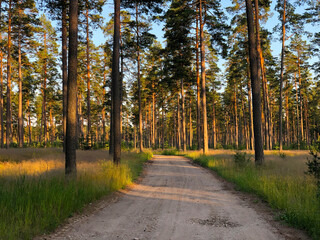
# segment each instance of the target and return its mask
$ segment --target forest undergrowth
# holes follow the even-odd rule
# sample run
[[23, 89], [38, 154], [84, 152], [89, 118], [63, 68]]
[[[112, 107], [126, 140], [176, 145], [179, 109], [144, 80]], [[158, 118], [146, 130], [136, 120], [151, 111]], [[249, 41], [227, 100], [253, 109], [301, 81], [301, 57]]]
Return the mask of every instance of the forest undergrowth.
[[[123, 157], [120, 167], [116, 167], [108, 157], [107, 151], [96, 152], [99, 157], [104, 153], [106, 157], [93, 161], [92, 158], [87, 161], [82, 161], [78, 162], [78, 172], [76, 178], [66, 178], [64, 174], [64, 163], [59, 152], [55, 154], [52, 150], [44, 150], [33, 153], [26, 153], [22, 155], [23, 151], [17, 154], [12, 153], [13, 157], [9, 158], [5, 155], [0, 160], [0, 239], [32, 239], [34, 236], [52, 231], [75, 213], [80, 212], [88, 204], [104, 196], [129, 185], [139, 176], [146, 161], [152, 158], [152, 153], [148, 152], [140, 154], [132, 152], [123, 153]], [[80, 152], [80, 159], [88, 154], [84, 152]], [[88, 151], [92, 157], [95, 155], [95, 151]], [[17, 160], [20, 154], [20, 159], [28, 159], [21, 161]]]

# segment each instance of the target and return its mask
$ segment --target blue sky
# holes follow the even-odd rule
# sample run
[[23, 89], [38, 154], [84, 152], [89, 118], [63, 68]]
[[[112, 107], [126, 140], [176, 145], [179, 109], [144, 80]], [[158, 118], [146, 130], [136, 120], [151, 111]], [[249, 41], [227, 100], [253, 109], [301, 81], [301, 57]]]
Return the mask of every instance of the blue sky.
[[[271, 32], [273, 32], [273, 28], [279, 23], [278, 14], [274, 9], [275, 4], [275, 0], [272, 3], [271, 8], [272, 16], [268, 20], [266, 24], [261, 26], [269, 30]], [[273, 39], [271, 43], [271, 47], [273, 56], [278, 57], [281, 51], [281, 43], [279, 34], [273, 34]], [[153, 23], [152, 28], [152, 33], [156, 35], [158, 41], [162, 43], [164, 42], [164, 37], [163, 39], [164, 32], [162, 31], [163, 27], [163, 23]], [[113, 13], [113, 0], [107, 0], [107, 4], [105, 6], [103, 11], [103, 15], [105, 19], [105, 22], [109, 21], [110, 17], [110, 13]], [[101, 30], [96, 30], [93, 35], [93, 40], [95, 44], [99, 45], [105, 42], [105, 38]], [[223, 9], [231, 5], [231, 0], [222, 0], [221, 2]], [[222, 71], [224, 70], [223, 65], [224, 61], [221, 57], [218, 64]], [[310, 24], [305, 27], [312, 32], [316, 31], [316, 27], [312, 27]], [[303, 7], [299, 7], [295, 10], [298, 12], [303, 12]], [[314, 62], [315, 59], [311, 59], [310, 62]]]

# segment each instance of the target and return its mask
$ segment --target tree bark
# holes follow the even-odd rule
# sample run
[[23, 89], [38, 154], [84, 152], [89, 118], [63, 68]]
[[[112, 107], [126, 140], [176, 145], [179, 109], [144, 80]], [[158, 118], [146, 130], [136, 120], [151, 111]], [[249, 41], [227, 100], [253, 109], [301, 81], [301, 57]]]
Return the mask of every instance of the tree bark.
[[120, 123], [121, 93], [120, 79], [119, 66], [120, 44], [120, 0], [114, 0], [114, 28], [113, 47], [112, 70], [112, 80], [113, 102], [113, 122], [114, 150], [113, 159], [114, 163], [119, 164], [121, 159], [121, 128]]
[[206, 83], [205, 76], [206, 78], [205, 69], [205, 56], [204, 37], [204, 33], [203, 29], [204, 27], [204, 23], [202, 11], [202, 0], [200, 0], [199, 3], [199, 8], [200, 28], [200, 43], [201, 55], [200, 53], [201, 59], [201, 85], [202, 105], [202, 112], [203, 120], [202, 118], [203, 124], [203, 153], [206, 154], [208, 153], [208, 135], [207, 118], [206, 97]]
[[[1, 134], [0, 145], [2, 149], [4, 146], [4, 132], [3, 115], [3, 70], [2, 72], [3, 64], [3, 53], [4, 52], [0, 51], [0, 122]], [[2, 40], [1, 35], [0, 36], [0, 40]], [[1, 9], [1, 4], [0, 7]]]
[[196, 23], [196, 73], [197, 91], [197, 146], [199, 151], [201, 148], [201, 108], [200, 85], [199, 63], [199, 26], [198, 28], [199, 20], [197, 16]]
[[137, 30], [136, 28], [137, 40], [136, 44], [137, 50], [137, 72], [138, 90], [138, 96], [139, 114], [139, 144], [140, 152], [143, 152], [143, 140], [142, 121], [142, 116], [141, 97], [141, 91], [140, 72], [140, 49], [139, 34], [139, 30], [138, 13], [139, 15], [138, 8], [138, 2], [136, 2], [136, 18]]
[[[47, 140], [47, 128], [46, 111], [46, 96], [47, 74], [47, 61], [46, 58], [44, 64], [43, 68], [44, 74], [43, 84], [42, 88], [43, 86], [42, 92], [43, 90], [42, 108], [42, 114], [43, 130], [44, 142], [44, 146], [46, 146]], [[46, 34], [46, 33], [44, 35], [44, 46], [46, 52], [47, 41]]]
[[19, 9], [18, 12], [18, 25], [19, 23], [18, 30], [18, 66], [19, 86], [19, 94], [18, 121], [18, 131], [19, 147], [22, 148], [23, 146], [24, 141], [23, 132], [23, 119], [22, 92], [22, 70], [21, 51], [21, 22], [20, 24], [21, 18], [21, 9]]
[[254, 29], [253, 12], [252, 3], [250, 0], [246, 0], [246, 4], [247, 22], [248, 28], [249, 50], [250, 69], [251, 75], [252, 91], [253, 105], [253, 121], [254, 125], [255, 155], [255, 162], [258, 166], [264, 163], [264, 156], [262, 139], [261, 132], [261, 99], [260, 84], [260, 80], [258, 77], [258, 54], [256, 49], [256, 45], [254, 33]]
[[182, 108], [182, 141], [183, 151], [186, 151], [186, 128], [185, 111], [185, 101], [184, 86], [183, 79], [181, 79], [181, 92]]
[[69, 175], [69, 174], [76, 175], [76, 161], [77, 135], [77, 60], [78, 32], [78, 0], [70, 0], [69, 25], [69, 51], [68, 58], [69, 62], [68, 67], [68, 74], [67, 97], [67, 131], [66, 138], [65, 167], [65, 173]]
[[12, 9], [12, 0], [9, 0], [8, 17], [8, 31], [7, 38], [8, 36], [7, 49], [7, 90], [6, 94], [7, 102], [6, 119], [7, 117], [6, 130], [6, 148], [9, 149], [12, 138], [12, 134], [11, 117], [12, 116], [11, 111], [11, 43], [11, 29]]
[[282, 98], [283, 84], [284, 66], [284, 60], [285, 44], [286, 28], [285, 30], [286, 16], [286, 0], [284, 0], [283, 5], [282, 27], [282, 41], [281, 60], [281, 64], [280, 83], [280, 87], [279, 106], [279, 149], [281, 152], [283, 148], [282, 133], [282, 120], [283, 116], [282, 111]]
[[88, 2], [86, 2], [86, 8], [87, 8], [85, 13], [86, 21], [86, 60], [87, 80], [87, 139], [88, 147], [91, 148], [91, 109], [90, 90], [91, 92], [90, 85], [91, 81], [90, 74], [90, 48], [89, 29], [89, 17]]
[[67, 58], [67, 11], [66, 0], [62, 0], [62, 68], [63, 98], [63, 148], [63, 152], [67, 151], [66, 150], [66, 132], [67, 112], [67, 83], [68, 79]]

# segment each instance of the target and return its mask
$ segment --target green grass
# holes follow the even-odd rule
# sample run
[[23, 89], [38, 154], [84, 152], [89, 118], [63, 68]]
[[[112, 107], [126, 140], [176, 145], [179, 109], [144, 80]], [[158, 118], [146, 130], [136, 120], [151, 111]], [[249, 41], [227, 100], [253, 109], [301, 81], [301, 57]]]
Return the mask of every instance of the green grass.
[[295, 171], [288, 172], [288, 166], [294, 163], [282, 159], [279, 163], [275, 161], [267, 162], [265, 166], [256, 168], [252, 162], [241, 167], [229, 159], [217, 159], [213, 156], [204, 156], [197, 153], [190, 153], [185, 155], [197, 163], [202, 166], [213, 170], [226, 179], [236, 184], [237, 188], [240, 190], [257, 194], [263, 199], [269, 203], [272, 207], [280, 210], [278, 218], [285, 221], [295, 227], [305, 230], [315, 239], [320, 239], [320, 200], [316, 196], [317, 188], [315, 179], [304, 174], [303, 170], [297, 174], [298, 169]]
[[153, 154], [147, 153], [140, 154], [134, 153], [124, 154], [123, 160], [120, 166], [116, 166], [110, 161], [101, 161], [90, 165], [89, 168], [81, 169], [81, 165], [76, 179], [66, 179], [61, 169], [53, 170], [38, 174], [32, 175], [20, 174], [20, 173], [8, 175], [9, 174], [0, 175], [0, 239], [32, 239], [34, 236], [52, 231], [76, 212], [80, 212], [87, 204], [130, 184], [138, 177], [142, 170], [144, 162], [151, 158]]

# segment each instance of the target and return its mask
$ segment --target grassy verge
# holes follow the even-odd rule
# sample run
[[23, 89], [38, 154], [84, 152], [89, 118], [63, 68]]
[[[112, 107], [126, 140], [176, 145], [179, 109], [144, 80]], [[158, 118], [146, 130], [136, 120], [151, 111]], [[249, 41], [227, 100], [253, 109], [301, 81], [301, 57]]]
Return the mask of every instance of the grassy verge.
[[[25, 163], [7, 162], [0, 163], [0, 239], [30, 239], [35, 236], [53, 230], [67, 218], [73, 215], [73, 213], [81, 211], [85, 205], [106, 195], [130, 184], [138, 177], [141, 172], [143, 167], [143, 163], [151, 158], [153, 154], [147, 153], [140, 154], [134, 153], [123, 154], [123, 159], [121, 164], [118, 168], [110, 161], [103, 161], [78, 164], [78, 175], [76, 179], [65, 179], [63, 172], [63, 164], [59, 163], [54, 164], [49, 162], [37, 161]], [[34, 169], [33, 173], [30, 169]]]
[[257, 194], [270, 204], [274, 208], [282, 210], [278, 217], [293, 226], [305, 230], [315, 239], [320, 239], [320, 202], [316, 195], [317, 187], [314, 179], [303, 174], [303, 170], [300, 175], [293, 172], [288, 172], [286, 165], [291, 165], [289, 161], [286, 164], [273, 162], [268, 162], [265, 166], [257, 168], [251, 163], [241, 167], [237, 166], [232, 160], [217, 159], [213, 156], [204, 156], [197, 153], [190, 153], [185, 155], [197, 163], [202, 166], [213, 170], [226, 179], [234, 183], [240, 190]]

